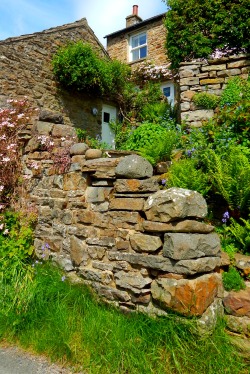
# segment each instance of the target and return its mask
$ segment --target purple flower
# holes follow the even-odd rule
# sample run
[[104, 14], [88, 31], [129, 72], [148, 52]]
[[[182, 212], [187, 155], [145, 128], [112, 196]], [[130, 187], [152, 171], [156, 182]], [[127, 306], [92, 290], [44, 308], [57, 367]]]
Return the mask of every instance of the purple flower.
[[161, 185], [165, 185], [167, 181], [165, 180], [167, 179], [162, 179], [161, 183], [163, 184]]
[[66, 278], [67, 277], [63, 276], [61, 277], [61, 281], [63, 281], [64, 282]]
[[227, 222], [230, 218], [229, 212], [227, 211], [225, 212], [224, 212], [222, 220], [223, 223], [227, 223]]

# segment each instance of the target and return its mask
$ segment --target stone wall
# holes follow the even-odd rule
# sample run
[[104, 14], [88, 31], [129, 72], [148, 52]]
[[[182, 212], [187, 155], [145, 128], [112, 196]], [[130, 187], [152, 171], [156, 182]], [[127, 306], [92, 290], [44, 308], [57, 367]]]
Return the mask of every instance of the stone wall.
[[[148, 53], [147, 59], [152, 62], [156, 65], [161, 65], [166, 63], [167, 61], [165, 46], [166, 34], [166, 30], [162, 18], [154, 21], [145, 25], [141, 30], [138, 25], [138, 31], [136, 30], [133, 31], [134, 33], [142, 31], [147, 31], [147, 35]], [[122, 62], [127, 63], [129, 62], [128, 53], [129, 55], [129, 39], [131, 32], [130, 33], [124, 29], [124, 32], [117, 35], [107, 37], [107, 51], [112, 59], [116, 59]], [[140, 61], [130, 63], [132, 67], [136, 67], [143, 60], [138, 60]]]
[[233, 56], [229, 58], [224, 58], [199, 62], [194, 61], [187, 63], [181, 63], [179, 71], [180, 81], [180, 100], [181, 120], [192, 126], [201, 126], [203, 120], [206, 120], [210, 118], [214, 115], [214, 111], [196, 108], [195, 104], [192, 102], [192, 98], [195, 93], [205, 91], [220, 96], [227, 83], [229, 78], [235, 76], [240, 76], [246, 79], [248, 76], [250, 69], [250, 61], [249, 56], [243, 55]]
[[75, 144], [70, 147], [71, 159], [70, 169], [66, 172], [58, 173], [50, 154], [56, 154], [70, 144], [64, 139], [69, 130], [75, 130], [65, 125], [49, 122], [43, 115], [43, 121], [39, 121], [36, 126], [36, 135], [53, 136], [54, 148], [49, 151], [41, 146], [34, 136], [29, 140], [24, 151], [24, 180], [26, 180], [26, 205], [34, 203], [38, 210], [38, 222], [35, 234], [35, 246], [37, 257], [46, 259], [51, 257], [62, 266], [70, 278], [80, 277], [82, 281], [90, 285], [98, 295], [117, 306], [124, 311], [140, 311], [155, 315], [164, 315], [169, 310], [188, 316], [199, 316], [205, 322], [208, 314], [221, 307], [221, 275], [215, 271], [221, 263], [219, 239], [212, 226], [203, 222], [207, 212], [206, 202], [198, 192], [174, 188], [167, 190], [160, 190], [159, 177], [153, 175], [153, 168], [146, 160], [136, 155], [126, 155], [109, 151], [104, 156], [100, 150], [91, 150], [83, 143]]
[[[88, 129], [91, 135], [95, 135], [101, 131], [101, 115], [102, 103], [100, 99], [91, 97], [86, 93], [81, 95], [77, 93], [73, 95], [62, 90], [58, 87], [54, 79], [52, 72], [51, 60], [52, 56], [57, 50], [59, 46], [64, 45], [70, 41], [75, 42], [81, 40], [89, 43], [99, 51], [101, 55], [106, 55], [106, 52], [87, 23], [86, 19], [81, 19], [80, 21], [28, 35], [7, 39], [0, 42], [0, 107], [6, 105], [6, 100], [9, 98], [19, 99], [25, 96], [39, 108], [64, 113], [64, 120], [66, 124]], [[95, 117], [91, 111], [94, 106], [98, 109], [99, 115]]]

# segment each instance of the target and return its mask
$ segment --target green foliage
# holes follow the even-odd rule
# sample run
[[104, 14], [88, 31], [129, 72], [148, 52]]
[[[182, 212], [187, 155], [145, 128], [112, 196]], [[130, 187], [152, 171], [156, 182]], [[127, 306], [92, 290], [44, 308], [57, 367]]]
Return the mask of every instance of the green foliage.
[[192, 99], [196, 106], [201, 108], [204, 109], [215, 109], [218, 105], [220, 101], [220, 98], [217, 96], [213, 94], [211, 94], [207, 92], [199, 92], [201, 93], [196, 93], [193, 97], [193, 99]]
[[228, 82], [227, 83], [226, 88], [223, 90], [220, 103], [223, 108], [224, 105], [231, 106], [236, 104], [240, 101], [244, 100], [249, 101], [250, 99], [250, 80], [246, 80], [238, 76], [237, 76], [230, 78]]
[[230, 225], [226, 227], [226, 230], [234, 244], [242, 253], [250, 254], [250, 220], [246, 220], [242, 218], [241, 217], [239, 222], [232, 218], [230, 220]]
[[86, 143], [90, 148], [99, 149], [108, 149], [111, 147], [106, 143], [101, 141], [98, 135], [96, 138], [94, 138], [88, 135], [86, 130], [84, 130], [79, 128], [75, 128], [78, 141]]
[[237, 270], [233, 267], [230, 267], [228, 272], [225, 272], [222, 274], [223, 284], [226, 291], [232, 291], [230, 290], [237, 291], [247, 288], [246, 287], [244, 281]]
[[78, 141], [83, 142], [85, 141], [87, 135], [87, 131], [80, 128], [75, 128], [76, 133]]
[[22, 270], [24, 264], [28, 264], [33, 253], [34, 248], [33, 243], [33, 229], [31, 221], [25, 217], [15, 212], [10, 211], [6, 211], [0, 218], [0, 264], [0, 276], [4, 274], [6, 279], [11, 277], [10, 270], [14, 268], [17, 272]]
[[121, 122], [117, 121], [111, 121], [109, 125], [115, 137], [115, 148], [118, 150], [123, 150], [125, 146], [124, 145], [127, 141], [131, 134], [132, 130], [132, 126], [128, 123]]
[[181, 159], [177, 161], [173, 161], [173, 162], [167, 174], [167, 188], [174, 187], [187, 188], [185, 189], [196, 190], [204, 196], [206, 196], [211, 187], [209, 182], [209, 178], [207, 174], [202, 171], [202, 169], [197, 168], [197, 161], [194, 159], [188, 158], [190, 159]]
[[233, 50], [235, 52], [244, 49], [249, 53], [250, 47], [249, 31], [250, 9], [248, 0], [239, 0], [236, 2], [233, 0], [223, 1], [225, 0], [205, 0], [201, 2], [194, 0], [164, 0], [169, 8], [166, 17], [167, 38], [166, 47], [168, 52], [168, 56], [172, 62], [172, 67], [178, 67], [180, 62], [197, 58], [207, 57], [217, 49], [223, 49], [227, 51]]
[[211, 149], [207, 151], [204, 157], [210, 178], [215, 191], [223, 197], [232, 211], [237, 211], [244, 215], [248, 214], [250, 206], [250, 164], [249, 159], [242, 151], [242, 147], [233, 146], [229, 146], [226, 153], [218, 154], [217, 152]]
[[166, 367], [169, 374], [181, 373], [187, 374], [191, 372], [202, 374], [226, 373], [238, 374], [243, 373], [246, 368], [241, 357], [225, 333], [223, 324], [219, 323], [211, 336], [205, 338], [196, 334], [196, 321], [177, 318], [169, 314], [165, 317], [153, 319], [139, 313], [135, 313], [128, 316], [124, 315], [115, 309], [97, 302], [86, 287], [80, 284], [71, 284], [67, 279], [67, 275], [65, 281], [61, 271], [50, 263], [43, 264], [35, 262], [33, 274], [27, 273], [23, 276], [15, 274], [9, 283], [4, 278], [0, 278], [0, 338], [8, 342], [17, 342], [24, 347], [36, 352], [74, 367], [74, 371], [97, 374], [122, 373], [148, 373], [166, 374]]
[[126, 81], [130, 74], [130, 69], [128, 66], [117, 61], [112, 61], [107, 58], [101, 57], [95, 49], [89, 44], [80, 41], [76, 43], [70, 43], [66, 46], [60, 48], [54, 56], [52, 60], [53, 72], [59, 82], [63, 87], [80, 91], [84, 91], [89, 93], [114, 97], [123, 89]]
[[150, 123], [145, 122], [134, 130], [129, 137], [123, 147], [124, 149], [128, 150], [132, 150], [136, 151], [154, 165], [159, 161], [163, 161], [170, 160], [171, 154], [173, 150], [179, 142], [179, 134], [175, 131], [159, 125], [158, 124]]

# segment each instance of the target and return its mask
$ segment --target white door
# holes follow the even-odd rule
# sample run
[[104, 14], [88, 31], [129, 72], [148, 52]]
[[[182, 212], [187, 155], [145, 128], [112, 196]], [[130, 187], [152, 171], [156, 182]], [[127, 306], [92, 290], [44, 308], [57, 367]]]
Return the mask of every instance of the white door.
[[115, 107], [108, 105], [103, 104], [102, 111], [102, 141], [110, 145], [110, 148], [113, 149], [115, 148], [115, 136], [109, 124], [112, 121], [116, 121], [116, 107]]
[[173, 83], [171, 82], [165, 82], [161, 84], [161, 88], [163, 93], [165, 97], [167, 97], [169, 103], [172, 107], [174, 106], [175, 96], [175, 88]]

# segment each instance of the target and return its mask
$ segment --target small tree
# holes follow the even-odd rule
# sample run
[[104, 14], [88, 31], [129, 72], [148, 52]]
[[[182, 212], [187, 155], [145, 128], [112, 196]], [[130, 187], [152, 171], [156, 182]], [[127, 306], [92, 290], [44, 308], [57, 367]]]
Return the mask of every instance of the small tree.
[[166, 44], [168, 56], [172, 62], [172, 67], [177, 67], [181, 61], [186, 61], [195, 58], [205, 58], [212, 54], [216, 49], [236, 52], [241, 51], [250, 52], [250, 40], [249, 36], [250, 28], [250, 9], [249, 0], [163, 0], [168, 5], [169, 9], [166, 15], [167, 40]]

